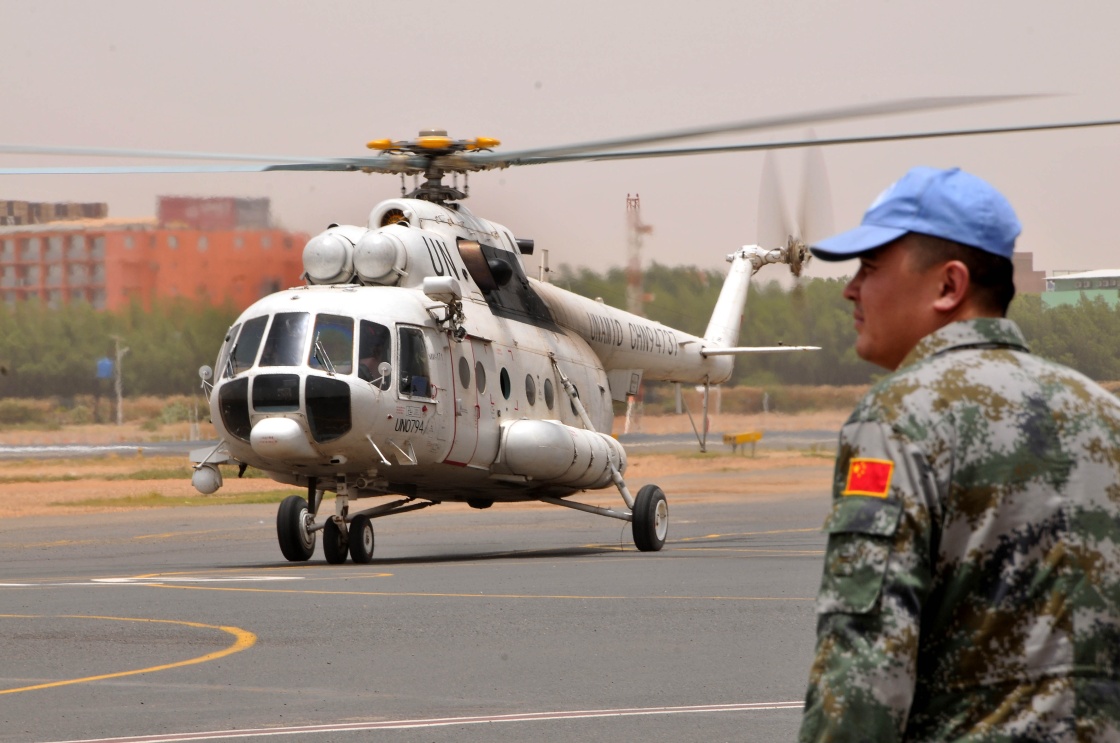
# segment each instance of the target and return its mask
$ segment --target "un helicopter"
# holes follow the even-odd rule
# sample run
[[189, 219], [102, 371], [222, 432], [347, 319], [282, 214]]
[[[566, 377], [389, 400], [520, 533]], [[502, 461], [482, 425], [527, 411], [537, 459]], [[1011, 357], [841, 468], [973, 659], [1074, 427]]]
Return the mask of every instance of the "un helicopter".
[[[192, 452], [192, 484], [203, 494], [215, 493], [223, 484], [220, 464], [259, 468], [276, 481], [304, 490], [279, 504], [276, 523], [280, 551], [289, 562], [311, 559], [320, 531], [326, 561], [370, 563], [376, 546], [372, 520], [455, 500], [483, 510], [499, 502], [538, 501], [631, 522], [634, 545], [641, 551], [660, 551], [668, 534], [668, 503], [662, 488], [650, 483], [633, 495], [625, 482], [627, 452], [610, 434], [614, 401], [624, 401], [646, 379], [710, 386], [730, 378], [735, 355], [808, 350], [808, 346], [736, 347], [750, 277], [767, 264], [785, 264], [797, 275], [810, 256], [797, 230], [780, 246], [747, 245], [727, 256], [731, 266], [704, 334], [697, 337], [530, 278], [523, 257], [533, 253], [534, 242], [470, 211], [456, 180], [473, 172], [552, 162], [646, 158], [1118, 124], [1110, 121], [647, 150], [635, 147], [707, 136], [1009, 100], [992, 96], [872, 104], [645, 136], [497, 154], [495, 138], [453, 139], [443, 130], [425, 130], [415, 140], [372, 140], [376, 155], [357, 158], [269, 158], [235, 154], [2, 146], [0, 152], [202, 159], [243, 164], [0, 169], [0, 174], [294, 171], [349, 171], [400, 174], [403, 194], [375, 205], [365, 225], [333, 225], [309, 241], [303, 252], [306, 285], [274, 293], [248, 307], [226, 333], [214, 367], [200, 370], [219, 440], [213, 447]], [[572, 498], [581, 491], [616, 487], [625, 507], [599, 507]], [[319, 511], [326, 493], [335, 493], [333, 514]], [[402, 185], [408, 175], [424, 178], [410, 193]], [[357, 508], [369, 499], [386, 499], [374, 506]]]

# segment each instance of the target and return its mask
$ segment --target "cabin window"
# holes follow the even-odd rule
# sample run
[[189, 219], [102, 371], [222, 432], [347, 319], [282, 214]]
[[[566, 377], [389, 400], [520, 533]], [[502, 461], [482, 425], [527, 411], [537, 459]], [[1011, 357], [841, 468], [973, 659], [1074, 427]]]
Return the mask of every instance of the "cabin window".
[[232, 369], [232, 375], [238, 374], [252, 367], [256, 359], [268, 320], [268, 316], [261, 316], [248, 321], [244, 324], [232, 347], [231, 354], [231, 363], [226, 365], [226, 370]]
[[461, 385], [464, 389], [468, 389], [470, 387], [471, 379], [471, 371], [469, 362], [467, 361], [465, 357], [459, 357], [458, 367]]
[[402, 327], [399, 331], [399, 364], [400, 372], [399, 393], [406, 396], [430, 398], [430, 381], [427, 350], [422, 333], [418, 328]]
[[289, 313], [277, 313], [273, 319], [259, 364], [260, 367], [275, 366], [297, 366], [302, 363], [304, 343], [310, 321], [309, 312], [291, 312]]
[[487, 379], [485, 369], [481, 361], [477, 361], [475, 366], [476, 386], [478, 393], [481, 394], [485, 392], [487, 383]]
[[543, 386], [544, 400], [547, 408], [551, 411], [554, 405], [554, 388], [551, 379], [546, 377]]
[[527, 374], [525, 380], [525, 384], [526, 400], [530, 406], [535, 404], [536, 400], [536, 386], [535, 381], [531, 374]]
[[508, 400], [511, 393], [511, 386], [510, 377], [507, 369], [503, 367], [500, 372], [500, 386], [503, 397]]
[[391, 360], [391, 331], [386, 327], [378, 323], [362, 320], [359, 327], [358, 352], [358, 374], [360, 378], [383, 390], [388, 389], [392, 381]]
[[326, 314], [319, 314], [316, 320], [308, 364], [311, 368], [337, 374], [351, 374], [353, 370], [353, 318]]

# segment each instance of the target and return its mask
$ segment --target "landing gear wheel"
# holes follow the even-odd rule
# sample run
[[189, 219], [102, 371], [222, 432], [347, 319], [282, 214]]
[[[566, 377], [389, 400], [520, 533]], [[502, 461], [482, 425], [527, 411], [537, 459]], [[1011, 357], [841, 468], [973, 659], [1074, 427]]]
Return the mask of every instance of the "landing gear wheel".
[[641, 488], [635, 500], [633, 511], [632, 529], [635, 546], [641, 551], [659, 551], [664, 546], [668, 528], [668, 510], [666, 497], [658, 486], [650, 484]]
[[280, 505], [277, 515], [277, 533], [279, 545], [285, 558], [290, 561], [307, 561], [313, 554], [316, 538], [315, 533], [308, 531], [310, 518], [307, 501], [299, 495], [293, 495], [286, 498]]
[[354, 517], [349, 528], [349, 552], [354, 564], [368, 564], [372, 562], [375, 542], [374, 533], [371, 519], [363, 514]]
[[348, 556], [347, 544], [348, 540], [346, 533], [332, 518], [325, 523], [323, 531], [323, 549], [326, 560], [331, 564], [343, 564]]

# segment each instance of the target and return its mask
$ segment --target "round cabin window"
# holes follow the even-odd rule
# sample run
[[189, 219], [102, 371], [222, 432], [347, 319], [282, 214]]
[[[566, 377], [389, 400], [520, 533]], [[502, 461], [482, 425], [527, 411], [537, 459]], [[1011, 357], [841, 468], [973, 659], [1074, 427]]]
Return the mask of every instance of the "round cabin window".
[[479, 394], [484, 393], [486, 389], [486, 373], [481, 361], [476, 362], [475, 369], [476, 387]]
[[547, 408], [552, 411], [554, 404], [554, 391], [551, 379], [546, 378], [543, 385], [544, 400]]
[[503, 367], [500, 373], [500, 386], [503, 397], [508, 400], [511, 393], [511, 383], [508, 371]]
[[525, 383], [526, 400], [530, 406], [535, 404], [536, 400], [536, 384], [534, 379], [531, 374], [526, 376]]
[[471, 371], [469, 362], [467, 361], [465, 357], [460, 357], [458, 365], [460, 380], [462, 387], [465, 389], [469, 388], [471, 380]]

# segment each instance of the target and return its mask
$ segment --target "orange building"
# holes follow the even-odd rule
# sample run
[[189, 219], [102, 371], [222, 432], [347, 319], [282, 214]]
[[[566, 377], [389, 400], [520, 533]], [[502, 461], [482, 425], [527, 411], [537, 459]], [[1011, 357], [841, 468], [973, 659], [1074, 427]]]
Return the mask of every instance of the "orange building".
[[160, 224], [157, 219], [78, 219], [32, 224], [0, 226], [0, 299], [9, 305], [32, 300], [56, 307], [75, 302], [87, 302], [97, 309], [117, 310], [135, 301], [148, 308], [155, 299], [180, 298], [211, 305], [230, 303], [239, 309], [274, 291], [302, 283], [302, 250], [309, 236], [269, 227], [257, 228], [197, 229], [177, 219], [174, 225]]

